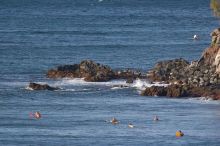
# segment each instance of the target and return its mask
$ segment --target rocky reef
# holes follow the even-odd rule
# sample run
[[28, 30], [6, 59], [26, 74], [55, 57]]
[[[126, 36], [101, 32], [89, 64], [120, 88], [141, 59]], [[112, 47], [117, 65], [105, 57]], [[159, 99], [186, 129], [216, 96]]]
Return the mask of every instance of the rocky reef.
[[85, 81], [94, 82], [101, 82], [108, 81], [114, 79], [124, 79], [128, 80], [129, 83], [131, 83], [133, 79], [139, 78], [143, 78], [146, 76], [143, 76], [140, 72], [129, 70], [121, 70], [113, 71], [109, 66], [100, 64], [95, 62], [91, 60], [84, 60], [79, 64], [67, 65], [59, 66], [55, 69], [52, 69], [47, 72], [47, 77], [52, 78], [84, 78]]
[[99, 82], [104, 81], [108, 81], [116, 77], [115, 76], [115, 75], [111, 68], [108, 66], [99, 64], [89, 60], [85, 60], [87, 61], [83, 61], [79, 64], [67, 65], [59, 66], [55, 69], [52, 69], [47, 72], [47, 77], [52, 78], [84, 78], [85, 81], [89, 81], [93, 82], [95, 81]]
[[30, 88], [32, 90], [49, 90], [52, 91], [60, 89], [56, 87], [52, 87], [47, 84], [39, 84], [31, 82], [30, 84], [29, 82], [28, 88]]
[[211, 34], [212, 42], [209, 48], [205, 49], [200, 59], [196, 61], [190, 63], [182, 58], [173, 60], [163, 61], [157, 63], [154, 68], [147, 72], [147, 77], [152, 81], [163, 81], [169, 83], [170, 85], [166, 87], [152, 87], [146, 88], [146, 90], [142, 92], [142, 95], [147, 95], [147, 96], [151, 95], [175, 97], [189, 97], [206, 96], [210, 97], [214, 99], [220, 99], [220, 59], [220, 28], [214, 30]]
[[154, 86], [146, 88], [141, 94], [143, 95], [152, 96], [158, 96], [175, 97], [208, 97], [213, 99], [216, 100], [220, 99], [220, 89], [219, 91], [220, 86], [219, 85], [215, 86], [200, 87], [194, 86], [184, 85], [172, 84], [170, 85], [165, 87], [163, 86]]
[[126, 70], [112, 70], [109, 66], [100, 64], [90, 60], [85, 60], [78, 64], [57, 66], [59, 67], [54, 69], [50, 69], [47, 73], [47, 77], [52, 78], [84, 78], [85, 81], [94, 82], [103, 82], [108, 81], [114, 79], [125, 79], [128, 84], [133, 82], [135, 79], [140, 78], [150, 80], [151, 83], [157, 81], [169, 84], [168, 86], [164, 87], [160, 87], [156, 86], [148, 87], [142, 92], [142, 95], [147, 96], [158, 96], [181, 97], [194, 97], [203, 96], [210, 97], [214, 99], [220, 99], [220, 35], [220, 28], [214, 30], [211, 34], [212, 40], [210, 47], [204, 50], [200, 59], [195, 61], [189, 62], [181, 58], [172, 60], [161, 61], [157, 63], [154, 67], [145, 74], [138, 71], [128, 69]]

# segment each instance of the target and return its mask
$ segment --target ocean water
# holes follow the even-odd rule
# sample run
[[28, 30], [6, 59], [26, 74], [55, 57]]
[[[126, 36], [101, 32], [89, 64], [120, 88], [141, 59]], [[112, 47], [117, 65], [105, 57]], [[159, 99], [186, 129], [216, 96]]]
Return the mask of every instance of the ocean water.
[[[52, 80], [45, 77], [47, 70], [62, 64], [74, 64], [86, 59], [91, 59], [110, 66], [114, 69], [135, 68], [145, 72], [154, 66], [157, 61], [182, 57], [190, 61], [199, 59], [201, 53], [210, 43], [210, 32], [219, 25], [219, 20], [214, 18], [209, 7], [209, 0], [105, 0], [19, 0], [0, 0], [0, 146], [39, 146], [112, 145], [138, 146], [145, 145], [155, 146], [159, 145], [170, 146], [182, 145], [197, 146], [219, 146], [220, 142], [220, 101], [201, 100], [203, 98], [186, 98], [180, 99], [161, 97], [144, 97], [139, 95], [144, 86], [152, 86], [147, 81], [139, 80], [125, 88], [114, 87], [114, 85], [126, 85], [125, 81], [117, 80], [101, 83], [87, 83], [80, 79], [74, 79]], [[58, 91], [32, 91], [25, 89], [30, 81], [45, 83], [63, 88]], [[41, 111], [42, 117], [39, 121], [29, 117], [29, 112]], [[120, 124], [112, 125], [108, 122], [113, 116], [120, 120]], [[178, 130], [182, 130], [186, 136], [177, 139], [174, 133]], [[197, 41], [191, 40], [195, 33], [201, 38]], [[155, 114], [161, 119], [156, 123], [152, 120]], [[129, 122], [134, 124], [135, 128], [131, 129], [127, 127]]]

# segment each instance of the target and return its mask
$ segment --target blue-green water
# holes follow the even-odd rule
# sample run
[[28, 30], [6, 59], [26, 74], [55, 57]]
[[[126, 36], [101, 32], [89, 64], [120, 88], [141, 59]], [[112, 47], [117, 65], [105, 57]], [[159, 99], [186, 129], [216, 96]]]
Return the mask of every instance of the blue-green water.
[[[105, 0], [101, 1], [95, 0], [56, 0], [52, 1], [48, 0], [37, 1], [31, 0], [0, 0], [0, 145], [32, 145], [36, 146], [87, 145], [156, 145], [172, 146], [181, 145], [218, 146], [220, 142], [220, 101], [206, 101], [199, 99], [176, 99], [153, 97], [144, 97], [139, 95], [141, 84], [148, 84], [143, 81], [137, 81], [128, 88], [120, 89], [111, 86], [125, 84], [125, 81], [112, 81], [104, 83], [86, 83], [79, 79], [71, 80], [49, 80], [45, 76], [47, 70], [61, 64], [73, 64], [85, 59], [91, 59], [103, 64], [107, 64], [113, 68], [134, 68], [146, 71], [152, 67], [157, 61], [182, 57], [190, 61], [199, 58], [203, 49], [210, 44], [210, 32], [219, 25], [218, 20], [212, 16], [209, 6], [209, 0], [120, 0]], [[48, 83], [53, 86], [60, 86], [62, 90], [53, 92], [49, 91], [31, 91], [24, 89], [30, 81]], [[29, 112], [39, 111], [43, 114], [40, 120], [30, 119]], [[120, 120], [120, 124], [115, 126], [107, 123], [113, 116]], [[174, 133], [178, 130], [182, 130], [186, 135], [181, 138], [176, 138]], [[159, 123], [152, 121], [154, 115], [158, 115], [160, 119]], [[201, 38], [197, 41], [191, 40], [195, 33]], [[127, 128], [129, 122], [133, 123], [136, 127], [132, 129]]]

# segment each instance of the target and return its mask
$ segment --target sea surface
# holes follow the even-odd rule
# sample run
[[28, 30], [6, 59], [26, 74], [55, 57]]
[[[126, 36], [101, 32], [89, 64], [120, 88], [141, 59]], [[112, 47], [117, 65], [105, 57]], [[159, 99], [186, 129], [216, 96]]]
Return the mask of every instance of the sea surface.
[[[104, 146], [120, 145], [129, 146], [207, 146], [220, 146], [220, 101], [203, 100], [205, 98], [186, 98], [180, 99], [164, 97], [144, 97], [139, 95], [144, 87], [153, 85], [144, 80], [137, 80], [126, 88], [118, 88], [113, 86], [126, 85], [125, 80], [116, 80], [100, 83], [88, 83], [80, 79], [63, 79], [57, 80], [47, 79], [45, 75], [48, 69], [54, 68], [59, 65], [78, 63], [83, 60], [90, 59], [110, 66], [114, 69], [122, 69], [133, 68], [145, 72], [154, 66], [157, 61], [178, 58], [184, 58], [190, 61], [199, 59], [203, 50], [210, 45], [210, 32], [219, 26], [219, 20], [213, 16], [209, 6], [209, 0], [0, 0], [0, 146], [87, 146], [91, 145]], [[26, 88], [29, 82], [46, 83], [63, 89], [56, 91], [31, 91]], [[39, 110], [43, 117], [38, 120], [31, 118], [29, 114]], [[116, 117], [120, 121], [119, 125], [113, 125], [108, 122], [112, 117]], [[186, 136], [177, 139], [174, 133], [178, 130], [182, 130]], [[191, 40], [194, 34], [199, 35], [199, 40]], [[159, 121], [153, 122], [154, 115], [159, 117]], [[128, 128], [128, 123], [134, 124], [135, 128]]]

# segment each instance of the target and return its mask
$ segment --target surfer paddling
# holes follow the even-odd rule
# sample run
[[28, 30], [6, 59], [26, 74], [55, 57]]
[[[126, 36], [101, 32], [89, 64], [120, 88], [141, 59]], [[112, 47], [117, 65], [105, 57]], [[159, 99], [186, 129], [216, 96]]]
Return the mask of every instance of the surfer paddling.
[[41, 113], [37, 111], [38, 112], [32, 113], [31, 113], [28, 115], [32, 118], [39, 119], [41, 118]]
[[111, 121], [110, 119], [110, 122], [115, 125], [119, 123], [119, 122], [114, 116]]

